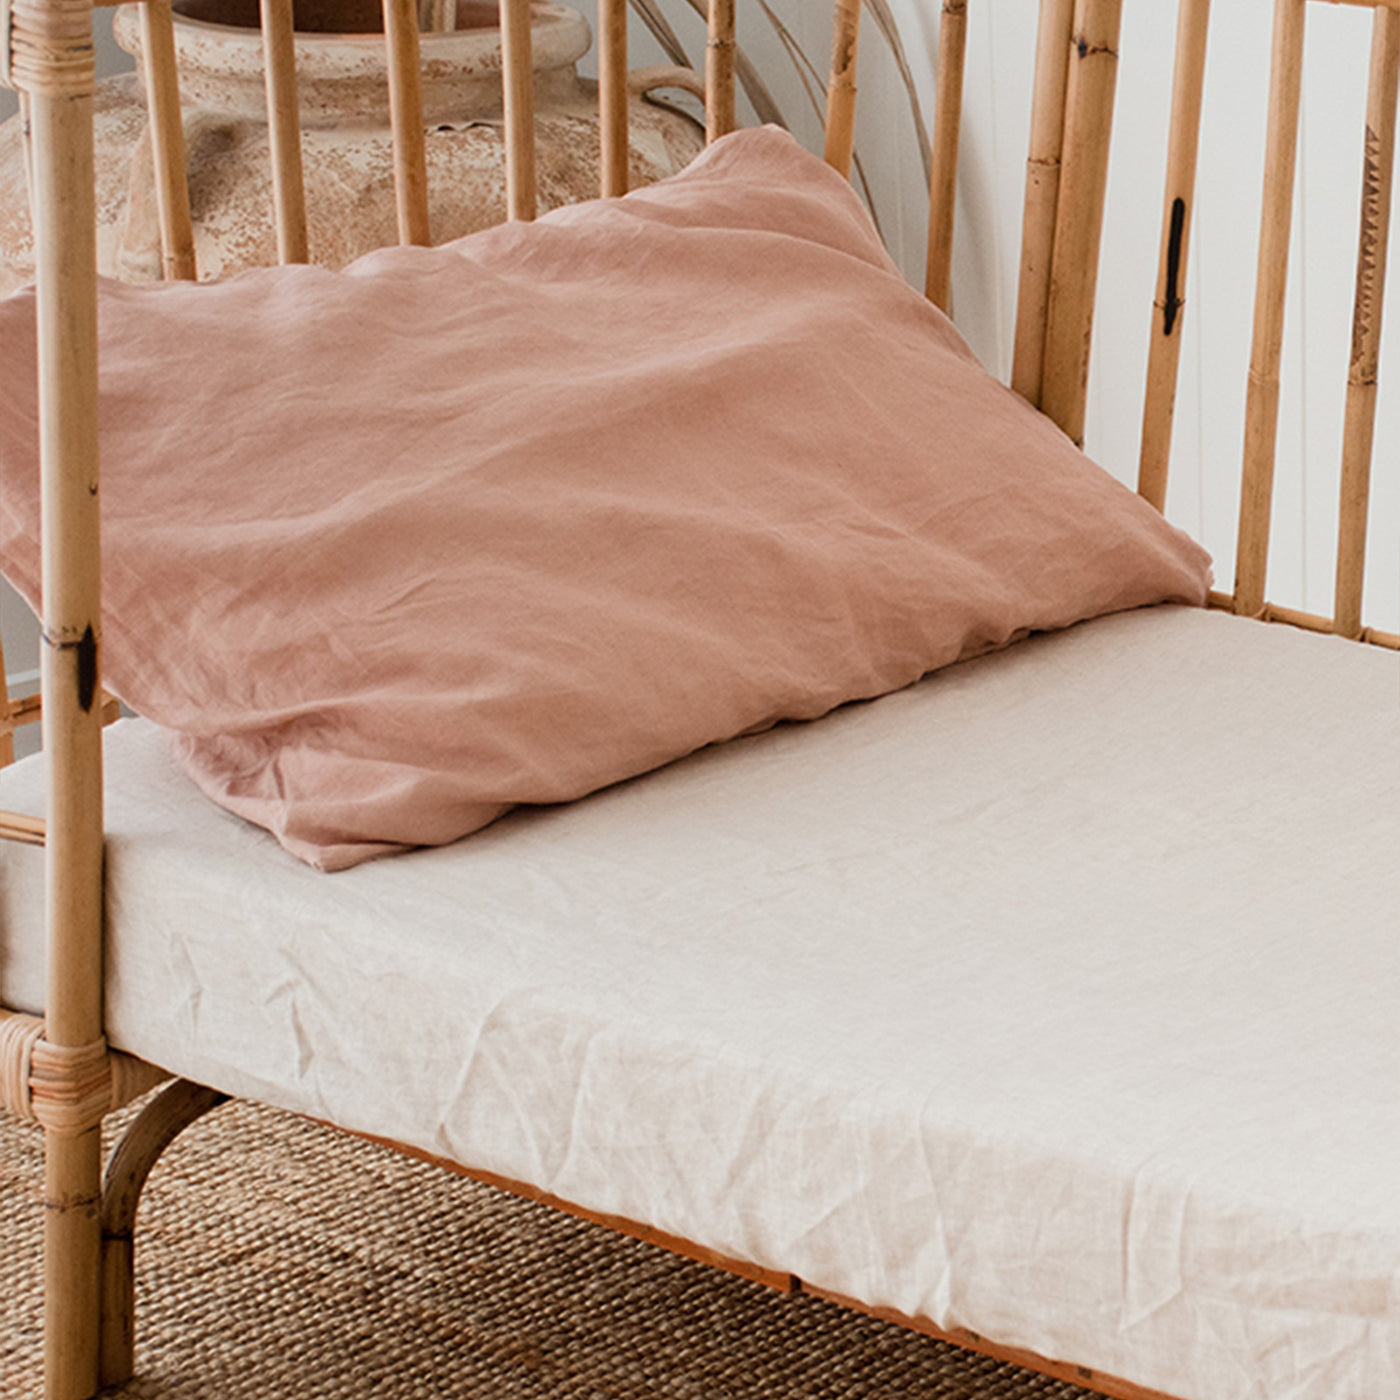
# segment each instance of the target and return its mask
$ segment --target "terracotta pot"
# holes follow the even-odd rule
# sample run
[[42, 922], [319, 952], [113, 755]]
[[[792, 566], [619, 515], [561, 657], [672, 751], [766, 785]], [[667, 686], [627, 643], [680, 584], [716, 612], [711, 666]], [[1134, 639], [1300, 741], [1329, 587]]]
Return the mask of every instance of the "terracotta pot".
[[[210, 279], [276, 261], [258, 0], [175, 0], [175, 25], [199, 276]], [[384, 42], [378, 0], [298, 0], [296, 44], [311, 257], [336, 268], [375, 247], [396, 242]], [[496, 0], [458, 0], [455, 32], [422, 34], [424, 112], [434, 242], [442, 242], [504, 220], [504, 161], [501, 128], [501, 53]], [[575, 65], [591, 45], [589, 25], [577, 11], [543, 0], [534, 0], [532, 25], [541, 211], [598, 194], [597, 85], [578, 77]], [[160, 256], [149, 139], [139, 79], [127, 74], [99, 82], [96, 103], [100, 271], [130, 281], [158, 280]], [[697, 88], [697, 75], [674, 69], [634, 73], [631, 102], [631, 182], [634, 187], [679, 171], [703, 146], [702, 128], [686, 115], [643, 99], [643, 90], [660, 86]], [[0, 293], [32, 278], [32, 239], [28, 225], [21, 126], [15, 117], [0, 128]], [[139, 23], [134, 5], [117, 11], [117, 42], [139, 58]]]

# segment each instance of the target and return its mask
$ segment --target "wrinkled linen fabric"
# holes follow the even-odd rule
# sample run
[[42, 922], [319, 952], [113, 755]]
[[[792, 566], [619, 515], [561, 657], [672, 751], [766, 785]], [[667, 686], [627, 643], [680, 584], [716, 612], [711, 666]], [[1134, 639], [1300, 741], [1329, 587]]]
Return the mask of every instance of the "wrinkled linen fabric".
[[[564, 801], [728, 737], [904, 686], [935, 667], [1086, 616], [1157, 601], [1203, 602], [1207, 556], [979, 367], [949, 322], [899, 278], [850, 186], [781, 131], [736, 132], [671, 182], [430, 249], [383, 249], [341, 274], [303, 266], [254, 271], [219, 285], [103, 286], [101, 301], [105, 679], [134, 709], [177, 733], [180, 761], [213, 799], [273, 831], [294, 854], [330, 870], [400, 846], [451, 842], [516, 804]], [[32, 297], [0, 302], [0, 564], [32, 603], [39, 590]]]
[[[108, 1022], [113, 1042], [196, 1080], [420, 1147], [865, 1301], [1081, 1364], [1190, 1400], [1380, 1400], [1400, 1394], [1400, 861], [1400, 656], [1194, 608], [1119, 614], [947, 669], [896, 695], [713, 748], [565, 808], [515, 812], [470, 840], [322, 878], [191, 789], [151, 725], [126, 721], [108, 734]], [[36, 1011], [43, 996], [39, 850], [0, 843], [0, 999]], [[0, 774], [0, 806], [38, 811], [42, 774], [31, 761]]]

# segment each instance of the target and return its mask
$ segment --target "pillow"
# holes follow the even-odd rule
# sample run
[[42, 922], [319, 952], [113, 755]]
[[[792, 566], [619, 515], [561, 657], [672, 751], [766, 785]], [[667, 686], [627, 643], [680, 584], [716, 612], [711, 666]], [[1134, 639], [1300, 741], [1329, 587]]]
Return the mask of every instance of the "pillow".
[[[182, 765], [215, 801], [272, 831], [290, 852], [327, 871], [402, 847], [453, 842], [517, 804], [564, 802], [729, 737], [903, 687], [934, 668], [1085, 617], [1164, 600], [1202, 604], [1209, 582], [1208, 557], [979, 366], [948, 320], [901, 281], [850, 186], [779, 130], [759, 128], [721, 140], [678, 177], [614, 201], [578, 205], [432, 249], [381, 249], [341, 273], [305, 266], [252, 271], [220, 285], [101, 286], [105, 681], [125, 702], [172, 731]], [[32, 294], [0, 303], [0, 559], [31, 604], [40, 588]]]

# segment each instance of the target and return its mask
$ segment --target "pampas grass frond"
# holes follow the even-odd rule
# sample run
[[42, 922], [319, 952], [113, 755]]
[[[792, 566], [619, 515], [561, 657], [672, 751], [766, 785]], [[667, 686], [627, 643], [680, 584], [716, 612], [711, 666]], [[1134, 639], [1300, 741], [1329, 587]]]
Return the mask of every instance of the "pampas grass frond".
[[[931, 143], [906, 51], [888, 0], [863, 0], [864, 6], [892, 55], [906, 94], [926, 181], [931, 173]], [[789, 58], [819, 121], [824, 121], [826, 69], [814, 63], [768, 0], [757, 0], [761, 10]], [[785, 127], [789, 125], [770, 89], [743, 48], [735, 44], [735, 73], [759, 121]], [[657, 0], [630, 0], [632, 7], [673, 63], [693, 68], [681, 40]], [[878, 228], [879, 220], [858, 152], [852, 157], [856, 177]], [[690, 10], [704, 20], [708, 16], [707, 0], [683, 0]]]
[[656, 0], [630, 0], [633, 9], [659, 44], [672, 63], [685, 67], [693, 66], [682, 44]]

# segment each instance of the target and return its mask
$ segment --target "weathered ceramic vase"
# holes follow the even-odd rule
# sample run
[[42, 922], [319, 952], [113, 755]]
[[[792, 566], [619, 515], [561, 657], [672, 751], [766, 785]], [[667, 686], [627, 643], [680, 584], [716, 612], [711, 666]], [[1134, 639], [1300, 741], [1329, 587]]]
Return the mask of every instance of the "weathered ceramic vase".
[[[258, 0], [175, 0], [175, 26], [197, 262], [200, 278], [226, 277], [244, 268], [277, 261]], [[373, 248], [397, 241], [382, 17], [378, 0], [296, 0], [296, 49], [311, 258], [336, 268]], [[455, 32], [421, 34], [422, 80], [433, 241], [444, 242], [505, 219], [500, 37], [497, 0], [458, 0]], [[598, 194], [597, 85], [577, 76], [576, 64], [592, 43], [589, 25], [577, 11], [543, 0], [534, 0], [532, 32], [537, 116], [537, 159], [540, 211]], [[152, 161], [144, 100], [135, 74], [100, 81], [96, 106], [100, 271], [130, 281], [159, 280], [161, 263]], [[691, 118], [643, 99], [642, 90], [666, 74], [634, 74], [630, 104], [631, 183], [634, 187], [677, 172], [702, 148], [704, 132]], [[33, 278], [33, 259], [20, 119], [0, 125], [0, 295]], [[116, 14], [117, 42], [139, 57], [139, 21], [130, 4]]]

